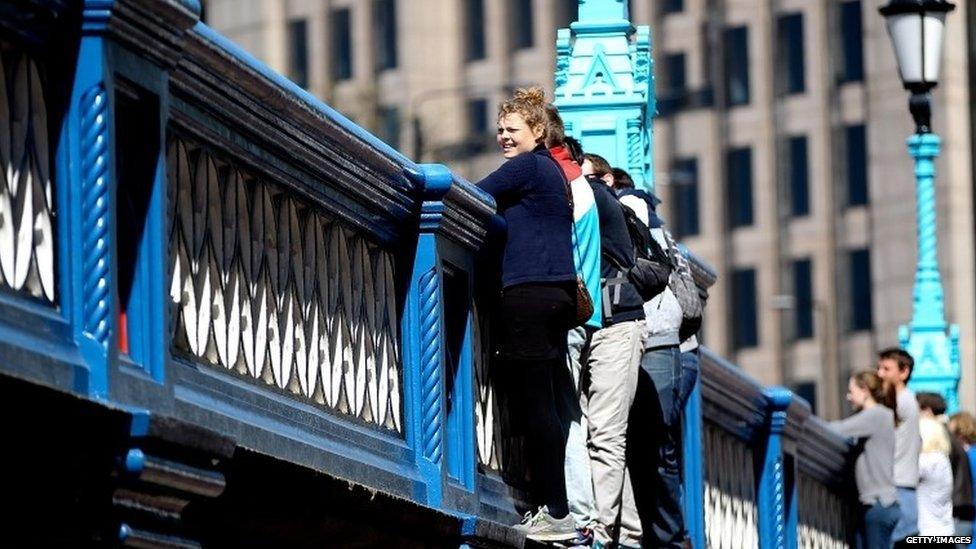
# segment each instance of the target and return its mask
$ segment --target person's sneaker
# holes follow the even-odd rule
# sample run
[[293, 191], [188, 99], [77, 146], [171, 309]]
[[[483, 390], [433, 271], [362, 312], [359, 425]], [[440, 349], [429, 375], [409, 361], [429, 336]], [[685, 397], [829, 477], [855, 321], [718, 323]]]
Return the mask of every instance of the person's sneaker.
[[577, 527], [575, 537], [571, 539], [554, 543], [556, 547], [568, 548], [577, 547], [590, 546], [593, 542], [593, 533], [591, 529], [584, 527]]
[[515, 529], [523, 533], [527, 538], [538, 541], [567, 541], [576, 538], [577, 532], [574, 519], [569, 514], [561, 519], [555, 519], [549, 514], [547, 506], [543, 506], [533, 515], [527, 512], [520, 524], [514, 526]]

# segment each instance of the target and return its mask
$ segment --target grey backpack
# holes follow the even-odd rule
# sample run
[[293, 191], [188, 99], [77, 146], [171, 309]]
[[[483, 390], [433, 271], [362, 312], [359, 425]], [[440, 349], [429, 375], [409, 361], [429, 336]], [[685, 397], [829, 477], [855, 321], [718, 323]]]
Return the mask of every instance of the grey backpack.
[[668, 251], [673, 267], [672, 273], [669, 279], [668, 285], [679, 304], [682, 311], [682, 321], [679, 330], [679, 340], [683, 341], [698, 333], [702, 325], [703, 305], [697, 286], [694, 281], [689, 264], [678, 248], [670, 233], [665, 229], [664, 233], [668, 246]]

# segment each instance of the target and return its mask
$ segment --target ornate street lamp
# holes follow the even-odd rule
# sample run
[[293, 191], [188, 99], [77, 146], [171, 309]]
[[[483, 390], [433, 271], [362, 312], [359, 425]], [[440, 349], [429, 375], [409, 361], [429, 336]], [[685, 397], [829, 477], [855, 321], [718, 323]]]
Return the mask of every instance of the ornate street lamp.
[[910, 91], [909, 108], [916, 125], [916, 132], [907, 140], [908, 150], [915, 162], [917, 209], [918, 258], [913, 295], [913, 316], [910, 324], [900, 327], [899, 334], [901, 345], [915, 358], [915, 367], [910, 383], [912, 389], [936, 392], [945, 396], [950, 413], [958, 408], [957, 390], [960, 373], [958, 336], [958, 326], [947, 326], [944, 313], [944, 299], [937, 256], [934, 162], [940, 151], [940, 140], [931, 130], [930, 92], [938, 83], [946, 15], [956, 7], [946, 0], [892, 0], [878, 10], [885, 18], [894, 49], [901, 79], [905, 88]]

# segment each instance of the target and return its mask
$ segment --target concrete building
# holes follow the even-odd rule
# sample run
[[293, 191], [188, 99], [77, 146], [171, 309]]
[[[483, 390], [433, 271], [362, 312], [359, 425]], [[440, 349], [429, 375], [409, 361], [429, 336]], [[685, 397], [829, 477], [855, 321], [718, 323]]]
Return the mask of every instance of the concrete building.
[[[903, 144], [913, 127], [878, 3], [855, 0], [631, 0], [631, 21], [651, 25], [660, 113], [655, 126], [655, 186], [664, 203], [663, 216], [691, 249], [715, 266], [722, 281], [713, 290], [706, 317], [705, 342], [767, 384], [792, 385], [828, 418], [840, 413], [849, 370], [873, 366], [876, 348], [897, 344], [898, 325], [909, 322], [915, 259], [915, 203], [912, 166]], [[414, 158], [445, 162], [475, 180], [501, 162], [493, 147], [494, 105], [514, 86], [537, 83], [551, 87], [555, 55], [555, 31], [575, 18], [576, 0], [206, 0], [204, 20], [258, 57]], [[948, 19], [942, 81], [934, 100], [934, 129], [945, 141], [937, 175], [940, 254], [948, 320], [960, 326], [963, 372], [959, 400], [964, 410], [976, 406], [973, 366], [976, 362], [976, 219], [973, 214], [973, 113], [970, 97], [975, 30], [968, 4], [959, 2]]]

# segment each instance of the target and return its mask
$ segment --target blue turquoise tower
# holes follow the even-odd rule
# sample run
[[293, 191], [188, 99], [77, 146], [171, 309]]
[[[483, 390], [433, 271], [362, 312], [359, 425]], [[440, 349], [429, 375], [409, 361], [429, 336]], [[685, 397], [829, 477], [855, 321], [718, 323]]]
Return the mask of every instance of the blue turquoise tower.
[[605, 157], [611, 165], [626, 168], [639, 188], [653, 191], [652, 118], [656, 110], [654, 93], [650, 29], [646, 26], [633, 27], [629, 20], [628, 5], [625, 0], [580, 0], [578, 21], [571, 24], [570, 28], [557, 30], [555, 86], [555, 102], [565, 122], [567, 133], [580, 140], [585, 150]]

